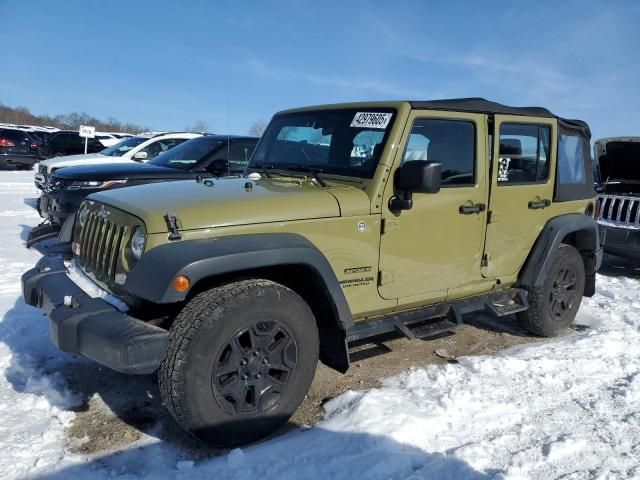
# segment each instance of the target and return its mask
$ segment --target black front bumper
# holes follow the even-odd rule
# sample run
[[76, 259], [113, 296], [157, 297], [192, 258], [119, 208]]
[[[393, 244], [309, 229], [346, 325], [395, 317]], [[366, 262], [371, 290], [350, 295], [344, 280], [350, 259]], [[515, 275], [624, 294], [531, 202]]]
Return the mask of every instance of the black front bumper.
[[159, 366], [163, 358], [168, 340], [168, 331], [134, 318], [120, 311], [101, 298], [93, 298], [88, 295], [68, 277], [62, 256], [52, 255], [43, 257], [34, 268], [25, 273], [22, 277], [23, 297], [28, 304], [42, 309], [49, 319], [49, 332], [52, 343], [62, 351], [82, 355], [116, 371], [132, 374], [148, 374], [154, 372]]
[[599, 229], [604, 233], [605, 237], [603, 246], [605, 252], [611, 254], [622, 257], [636, 259], [640, 259], [640, 229], [633, 229], [616, 227], [602, 224], [599, 224]]
[[38, 201], [38, 209], [42, 217], [49, 219], [54, 224], [63, 225], [67, 218], [75, 214], [84, 199], [86, 198], [87, 194], [81, 191], [83, 193], [75, 192], [70, 193], [64, 192], [59, 192], [51, 194], [43, 193]]

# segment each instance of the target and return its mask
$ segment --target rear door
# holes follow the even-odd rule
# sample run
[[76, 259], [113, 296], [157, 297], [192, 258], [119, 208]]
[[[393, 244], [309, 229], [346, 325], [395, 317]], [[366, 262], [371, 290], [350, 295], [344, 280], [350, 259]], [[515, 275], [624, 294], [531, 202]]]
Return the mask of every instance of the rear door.
[[555, 165], [557, 138], [557, 120], [553, 118], [540, 118], [519, 116], [495, 115], [495, 133], [493, 141], [491, 192], [489, 206], [489, 222], [487, 226], [483, 275], [489, 278], [506, 277], [517, 274], [527, 257], [533, 244], [544, 226], [548, 218], [547, 208], [553, 199], [553, 179], [555, 175]]

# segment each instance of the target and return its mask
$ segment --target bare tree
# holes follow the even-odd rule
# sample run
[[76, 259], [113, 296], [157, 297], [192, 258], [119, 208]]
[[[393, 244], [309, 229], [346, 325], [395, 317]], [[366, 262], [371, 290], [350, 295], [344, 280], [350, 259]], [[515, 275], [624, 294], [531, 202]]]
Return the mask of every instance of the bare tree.
[[207, 132], [208, 130], [208, 124], [203, 120], [197, 120], [193, 125], [189, 127], [185, 127], [186, 132], [187, 131], [194, 132]]
[[248, 131], [249, 135], [255, 136], [257, 137], [261, 137], [265, 130], [268, 124], [268, 122], [264, 120], [258, 120], [251, 125]]
[[100, 120], [85, 113], [74, 112], [67, 114], [61, 114], [53, 116], [45, 115], [36, 115], [30, 112], [27, 108], [21, 107], [10, 107], [0, 103], [0, 122], [15, 124], [38, 125], [54, 126], [63, 129], [76, 129], [81, 124], [95, 126], [97, 131], [115, 131], [137, 133], [143, 131], [149, 130], [149, 128], [130, 123], [124, 123], [110, 117], [106, 122]]

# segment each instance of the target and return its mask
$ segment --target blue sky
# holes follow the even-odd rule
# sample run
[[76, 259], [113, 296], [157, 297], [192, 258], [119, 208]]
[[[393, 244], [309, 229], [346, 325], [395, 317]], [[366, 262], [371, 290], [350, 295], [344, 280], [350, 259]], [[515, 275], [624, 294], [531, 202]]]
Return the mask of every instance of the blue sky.
[[266, 119], [282, 108], [314, 104], [373, 99], [423, 99], [481, 96], [508, 104], [545, 106], [560, 115], [587, 120], [596, 136], [640, 134], [640, 2], [634, 1], [414, 1], [179, 1], [38, 1], [0, 0], [2, 60], [0, 68], [0, 102], [13, 106], [24, 106], [41, 115], [83, 111], [100, 118], [114, 117], [158, 129], [181, 129], [202, 118], [213, 132], [245, 133], [254, 120]]

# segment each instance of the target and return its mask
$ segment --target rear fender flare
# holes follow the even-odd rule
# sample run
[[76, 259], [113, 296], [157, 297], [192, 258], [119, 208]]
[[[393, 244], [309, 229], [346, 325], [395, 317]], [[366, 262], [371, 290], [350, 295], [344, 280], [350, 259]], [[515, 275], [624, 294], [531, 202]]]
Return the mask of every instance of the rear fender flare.
[[556, 256], [560, 245], [567, 236], [575, 233], [576, 247], [583, 257], [585, 264], [585, 272], [587, 276], [595, 278], [595, 271], [599, 268], [602, 256], [599, 233], [597, 223], [593, 218], [583, 214], [567, 214], [553, 218], [546, 223], [538, 237], [525, 263], [520, 276], [519, 285], [529, 287], [541, 287]]

